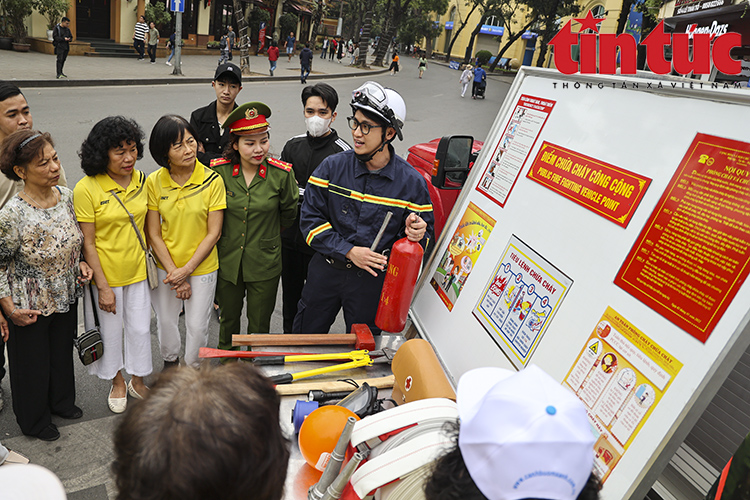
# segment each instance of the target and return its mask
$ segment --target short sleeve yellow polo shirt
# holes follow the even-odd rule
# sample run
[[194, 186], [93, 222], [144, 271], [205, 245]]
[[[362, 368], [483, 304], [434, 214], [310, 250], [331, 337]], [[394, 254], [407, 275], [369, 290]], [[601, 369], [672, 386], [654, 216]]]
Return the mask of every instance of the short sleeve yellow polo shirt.
[[[197, 161], [196, 166], [190, 178], [183, 186], [179, 186], [171, 177], [168, 170], [163, 167], [149, 175], [146, 182], [148, 197], [148, 209], [159, 212], [161, 219], [161, 235], [176, 266], [181, 267], [185, 265], [195, 252], [198, 246], [207, 234], [207, 221], [209, 212], [226, 209], [226, 193], [223, 178]], [[217, 251], [215, 246], [210, 253], [191, 275], [201, 275], [210, 273], [218, 269]], [[160, 262], [158, 266], [164, 269]]]
[[86, 176], [77, 183], [74, 190], [74, 204], [77, 221], [84, 223], [94, 223], [96, 237], [95, 246], [105, 277], [111, 287], [125, 286], [145, 280], [147, 276], [144, 251], [140, 243], [127, 213], [111, 193], [114, 190], [133, 216], [141, 234], [145, 238], [144, 226], [148, 199], [145, 187], [146, 177], [142, 171], [134, 170], [129, 186], [125, 190], [105, 173], [94, 176]]

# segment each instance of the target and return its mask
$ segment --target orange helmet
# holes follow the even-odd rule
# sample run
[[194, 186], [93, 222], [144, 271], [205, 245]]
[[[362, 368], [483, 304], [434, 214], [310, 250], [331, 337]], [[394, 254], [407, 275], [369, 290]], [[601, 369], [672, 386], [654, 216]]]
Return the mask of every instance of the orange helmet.
[[349, 417], [359, 418], [353, 411], [340, 406], [330, 405], [318, 408], [309, 414], [305, 419], [300, 429], [298, 441], [300, 450], [307, 463], [314, 468], [323, 471], [330, 455], [334, 449]]

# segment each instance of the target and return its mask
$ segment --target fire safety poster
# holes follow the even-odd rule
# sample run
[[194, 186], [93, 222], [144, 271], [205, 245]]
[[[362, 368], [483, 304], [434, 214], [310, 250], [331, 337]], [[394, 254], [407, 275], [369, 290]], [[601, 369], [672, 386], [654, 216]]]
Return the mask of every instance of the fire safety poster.
[[605, 481], [654, 409], [682, 367], [682, 363], [675, 359], [609, 306], [584, 345], [577, 359], [562, 383], [572, 390], [586, 406], [588, 417], [596, 437], [594, 472], [601, 480]]
[[573, 281], [532, 249], [513, 235], [473, 311], [474, 315], [516, 368], [521, 369], [528, 363], [546, 328], [571, 286]]
[[504, 131], [495, 147], [490, 160], [475, 189], [504, 208], [508, 197], [532, 148], [536, 142], [556, 102], [551, 100], [525, 95], [521, 95], [513, 111]]
[[697, 134], [614, 280], [615, 284], [702, 342], [706, 341], [750, 272], [750, 144], [705, 134]]
[[429, 282], [448, 309], [452, 310], [494, 226], [496, 221], [475, 205], [470, 203], [453, 235], [450, 244], [443, 255], [433, 276]]

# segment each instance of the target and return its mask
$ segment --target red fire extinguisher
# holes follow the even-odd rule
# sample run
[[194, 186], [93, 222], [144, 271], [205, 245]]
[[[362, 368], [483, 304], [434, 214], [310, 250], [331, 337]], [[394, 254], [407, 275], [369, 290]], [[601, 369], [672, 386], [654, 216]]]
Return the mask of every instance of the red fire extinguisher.
[[403, 238], [394, 243], [390, 255], [385, 279], [375, 320], [376, 326], [387, 332], [397, 333], [402, 331], [405, 326], [409, 308], [418, 276], [424, 252], [419, 243], [411, 241], [407, 238]]

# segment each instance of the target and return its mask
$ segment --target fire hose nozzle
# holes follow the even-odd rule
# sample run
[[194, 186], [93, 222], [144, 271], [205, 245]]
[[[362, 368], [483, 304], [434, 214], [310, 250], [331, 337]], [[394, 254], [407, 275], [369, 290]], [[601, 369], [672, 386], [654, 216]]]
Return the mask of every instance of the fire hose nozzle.
[[308, 500], [320, 500], [324, 495], [328, 487], [333, 483], [340, 471], [345, 455], [346, 449], [351, 438], [351, 436], [356, 419], [350, 416], [347, 420], [346, 424], [332, 453], [321, 477], [319, 481], [308, 490]]

